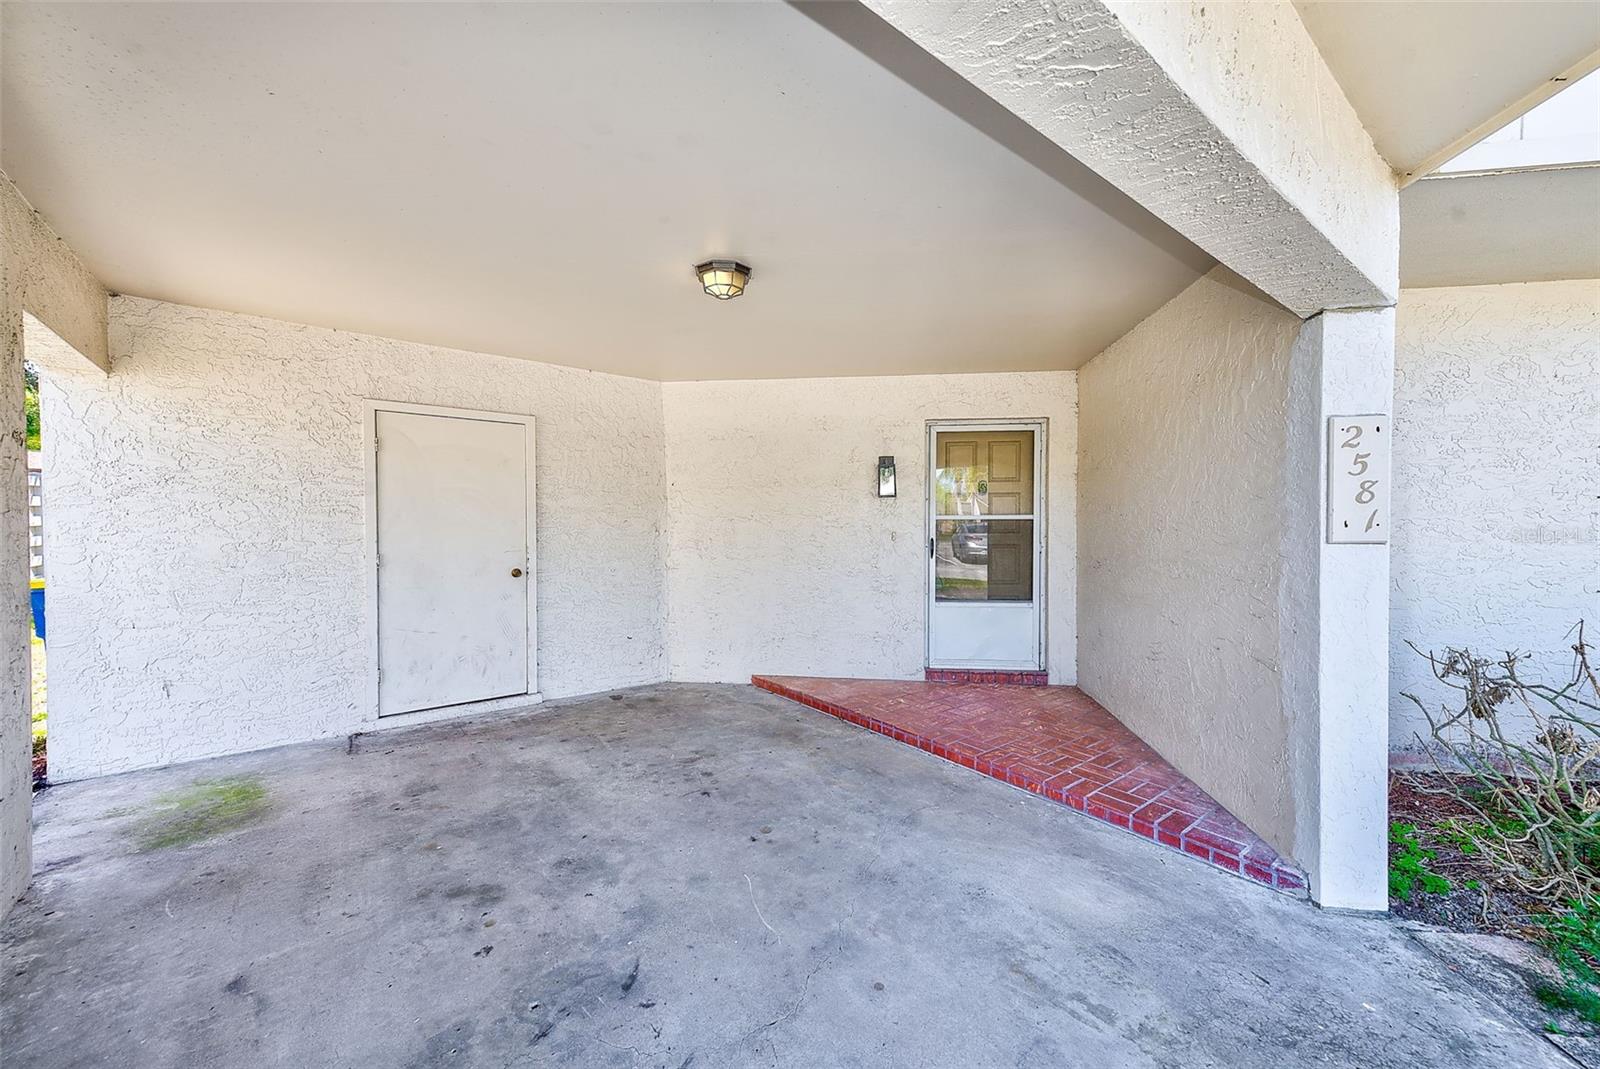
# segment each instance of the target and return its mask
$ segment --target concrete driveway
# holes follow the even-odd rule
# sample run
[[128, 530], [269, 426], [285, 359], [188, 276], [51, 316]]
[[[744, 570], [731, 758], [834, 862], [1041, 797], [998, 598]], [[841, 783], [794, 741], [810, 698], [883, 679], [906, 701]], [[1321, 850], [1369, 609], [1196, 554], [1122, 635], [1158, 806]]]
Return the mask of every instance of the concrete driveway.
[[[37, 800], [39, 873], [32, 891], [4, 923], [0, 1047], [7, 1065], [228, 1066], [953, 1066], [1567, 1066], [1558, 1052], [1464, 985], [1402, 931], [1384, 920], [1329, 915], [974, 773], [750, 688], [670, 685], [545, 706], [532, 715], [379, 734], [52, 788]], [[232, 831], [184, 823], [172, 792], [217, 779], [242, 802]]]

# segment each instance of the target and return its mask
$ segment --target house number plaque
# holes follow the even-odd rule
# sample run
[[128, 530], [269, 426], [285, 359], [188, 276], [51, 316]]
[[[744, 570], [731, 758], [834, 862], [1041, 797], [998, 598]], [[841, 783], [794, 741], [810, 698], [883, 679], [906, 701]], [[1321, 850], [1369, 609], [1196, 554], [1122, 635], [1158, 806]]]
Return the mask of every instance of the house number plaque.
[[1330, 416], [1328, 448], [1328, 509], [1327, 542], [1334, 544], [1386, 544], [1388, 540], [1390, 493], [1390, 417], [1385, 415]]

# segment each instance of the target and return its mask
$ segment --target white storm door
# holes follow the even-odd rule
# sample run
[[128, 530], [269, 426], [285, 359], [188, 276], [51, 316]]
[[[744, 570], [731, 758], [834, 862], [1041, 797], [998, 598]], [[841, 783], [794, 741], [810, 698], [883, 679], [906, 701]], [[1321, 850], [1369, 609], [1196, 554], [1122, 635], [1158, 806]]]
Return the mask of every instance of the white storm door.
[[1043, 670], [1043, 547], [1044, 425], [1031, 423], [1007, 424], [951, 423], [930, 426], [928, 663], [929, 667], [1007, 670]]
[[528, 424], [380, 409], [375, 414], [378, 691], [380, 716], [529, 693], [529, 636]]

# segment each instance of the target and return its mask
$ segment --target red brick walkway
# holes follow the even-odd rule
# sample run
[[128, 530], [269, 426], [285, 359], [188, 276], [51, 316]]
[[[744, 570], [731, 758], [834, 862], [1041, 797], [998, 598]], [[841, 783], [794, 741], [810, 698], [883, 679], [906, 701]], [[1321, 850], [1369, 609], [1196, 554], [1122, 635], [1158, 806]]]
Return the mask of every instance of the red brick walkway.
[[1040, 795], [1275, 889], [1300, 895], [1306, 890], [1302, 874], [1195, 784], [1182, 775], [1099, 704], [1075, 688], [772, 676], [753, 676], [754, 685]]

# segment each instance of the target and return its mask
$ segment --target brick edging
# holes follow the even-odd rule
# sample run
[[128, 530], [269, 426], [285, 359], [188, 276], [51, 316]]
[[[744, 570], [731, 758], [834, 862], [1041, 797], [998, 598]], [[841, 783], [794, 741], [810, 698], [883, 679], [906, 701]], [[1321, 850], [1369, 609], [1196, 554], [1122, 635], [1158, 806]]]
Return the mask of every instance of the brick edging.
[[1112, 811], [1086, 797], [1085, 793], [1048, 784], [1015, 769], [964, 754], [955, 753], [937, 741], [793, 689], [756, 674], [750, 680], [755, 687], [928, 752], [940, 758], [1065, 805], [1092, 818], [1133, 833], [1165, 847], [1187, 854], [1228, 872], [1291, 896], [1308, 897], [1304, 875], [1280, 859], [1269, 861], [1239, 856], [1218, 847], [1225, 845], [1202, 830], [1192, 829], [1197, 820], [1179, 827], [1167, 817], [1153, 824]]
[[997, 671], [973, 669], [947, 669], [925, 668], [925, 678], [927, 682], [976, 684], [981, 683], [1027, 686], [1048, 686], [1048, 673], [1041, 671]]

